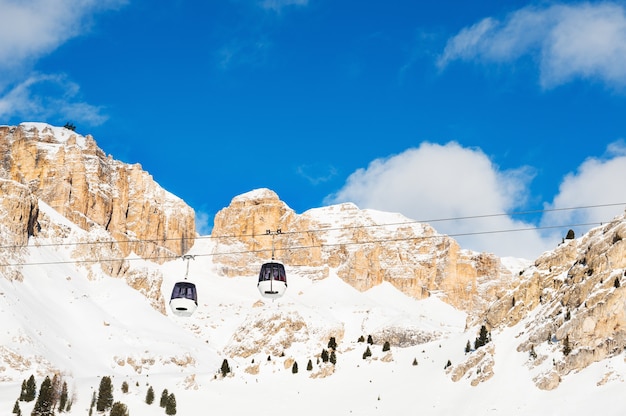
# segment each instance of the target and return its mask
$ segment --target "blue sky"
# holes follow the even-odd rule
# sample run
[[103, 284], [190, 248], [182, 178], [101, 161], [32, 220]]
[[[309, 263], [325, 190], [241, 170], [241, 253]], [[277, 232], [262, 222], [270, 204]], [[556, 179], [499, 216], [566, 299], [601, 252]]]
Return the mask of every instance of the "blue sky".
[[[0, 0], [0, 124], [40, 121], [56, 125], [72, 122], [80, 134], [92, 134], [102, 150], [127, 163], [139, 163], [165, 188], [183, 199], [197, 211], [199, 232], [208, 234], [214, 215], [238, 195], [256, 188], [271, 188], [296, 212], [349, 200], [361, 207], [401, 213], [412, 219], [430, 222], [438, 231], [455, 236], [463, 247], [531, 258], [559, 243], [569, 227], [579, 235], [590, 227], [581, 224], [605, 222], [624, 211], [626, 195], [626, 2], [590, 2], [454, 1], [424, 2], [405, 0], [378, 2], [314, 0], [229, 0], [201, 2], [182, 0]], [[607, 204], [623, 204], [576, 210], [566, 208]], [[508, 214], [536, 210], [552, 210], [532, 215]], [[492, 232], [517, 228], [529, 228], [518, 232]], [[470, 219], [461, 217], [507, 214]]]

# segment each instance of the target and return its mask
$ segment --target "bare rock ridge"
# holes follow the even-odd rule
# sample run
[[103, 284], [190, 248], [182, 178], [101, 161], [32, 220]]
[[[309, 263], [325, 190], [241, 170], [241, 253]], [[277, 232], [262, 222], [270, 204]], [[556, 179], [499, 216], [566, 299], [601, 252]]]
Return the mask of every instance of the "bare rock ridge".
[[[535, 263], [521, 274], [514, 288], [490, 307], [486, 315], [486, 322], [492, 327], [512, 326], [524, 322], [526, 329], [517, 350], [527, 352], [531, 358], [531, 365], [539, 371], [535, 381], [541, 388], [552, 389], [558, 385], [562, 377], [600, 360], [620, 354], [626, 349], [626, 290], [623, 285], [626, 281], [626, 220], [622, 214], [611, 222], [592, 230], [580, 238], [567, 240], [553, 251], [544, 253]], [[557, 350], [563, 352], [563, 359], [555, 363], [545, 363], [545, 354]], [[532, 312], [536, 315], [533, 320], [528, 319]]]
[[[444, 300], [459, 309], [479, 315], [486, 310], [487, 306], [504, 294], [514, 282], [514, 273], [503, 266], [499, 258], [490, 253], [479, 253], [461, 249], [456, 241], [449, 237], [439, 234], [429, 225], [412, 221], [400, 215], [358, 209], [354, 204], [348, 203], [309, 210], [298, 216], [270, 189], [258, 189], [234, 198], [229, 206], [216, 213], [212, 235], [216, 241], [215, 262], [219, 264], [219, 272], [226, 276], [250, 275], [256, 273], [260, 264], [270, 259], [273, 243], [276, 258], [290, 266], [302, 266], [313, 280], [328, 277], [329, 268], [337, 268], [338, 276], [361, 292], [387, 281], [409, 296], [418, 299], [426, 298], [434, 291], [442, 294]], [[280, 234], [268, 235], [267, 231], [281, 230]]]
[[181, 255], [189, 249], [195, 236], [195, 215], [192, 209], [181, 200], [163, 189], [137, 164], [131, 165], [123, 163], [105, 155], [90, 135], [82, 136], [70, 130], [41, 123], [23, 123], [18, 126], [0, 126], [0, 187], [2, 191], [1, 208], [14, 220], [1, 225], [10, 228], [3, 236], [12, 241], [2, 241], [6, 245], [23, 246], [29, 237], [38, 233], [38, 200], [45, 202], [70, 221], [86, 231], [96, 228], [103, 228], [109, 235], [120, 243], [117, 248], [125, 255], [133, 252], [145, 258]]

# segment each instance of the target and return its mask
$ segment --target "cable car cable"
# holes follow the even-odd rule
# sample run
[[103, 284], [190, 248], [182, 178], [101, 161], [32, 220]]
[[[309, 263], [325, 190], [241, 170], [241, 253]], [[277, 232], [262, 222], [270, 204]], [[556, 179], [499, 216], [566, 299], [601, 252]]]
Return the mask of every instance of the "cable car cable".
[[[433, 238], [454, 237], [473, 235], [504, 233], [550, 229], [575, 227], [584, 226], [600, 226], [609, 222], [609, 221], [597, 223], [586, 223], [559, 225], [513, 229], [508, 229], [474, 232], [447, 234], [438, 234], [434, 235], [377, 239], [365, 241], [316, 244], [312, 245], [277, 248], [276, 251], [283, 251], [302, 250], [306, 249], [343, 246], [373, 244], [378, 243], [406, 241]], [[70, 264], [83, 264], [94, 263], [134, 261], [140, 260], [147, 261], [172, 260], [183, 257], [178, 255], [170, 256], [159, 256], [140, 258], [121, 258], [89, 260], [73, 260], [50, 262], [38, 262], [14, 264], [10, 263], [6, 263], [0, 264], [0, 267], [35, 266]], [[260, 249], [256, 250], [250, 250], [232, 251], [217, 253], [197, 253], [192, 256], [196, 257], [211, 257], [223, 255], [255, 254], [271, 252], [271, 249]], [[22, 246], [13, 246], [16, 248], [22, 248]]]
[[[345, 230], [405, 225], [451, 221], [457, 221], [473, 219], [503, 216], [525, 215], [541, 213], [576, 210], [608, 207], [622, 205], [626, 205], [626, 202], [622, 203], [613, 203], [550, 209], [512, 212], [508, 213], [489, 214], [432, 219], [428, 220], [414, 220], [394, 223], [376, 224], [352, 226], [334, 227], [294, 231], [280, 232], [285, 235], [312, 233]], [[246, 237], [258, 237], [266, 234], [236, 234], [230, 235], [182, 237], [155, 239], [117, 240], [113, 240], [86, 242], [75, 242], [49, 243], [37, 244], [37, 247], [74, 246], [87, 245], [110, 244], [153, 243], [164, 249], [168, 249], [160, 245], [167, 241], [203, 240], [204, 239], [230, 239], [234, 238], [238, 239]], [[27, 246], [8, 245], [10, 246], [0, 246], [0, 249], [14, 249], [26, 247]], [[562, 225], [562, 227], [570, 227], [588, 225], [586, 224], [574, 224], [570, 225]], [[555, 228], [553, 227], [532, 227], [532, 229]], [[461, 236], [467, 234], [447, 234], [450, 236]], [[478, 232], [475, 234], [481, 234], [484, 232]]]

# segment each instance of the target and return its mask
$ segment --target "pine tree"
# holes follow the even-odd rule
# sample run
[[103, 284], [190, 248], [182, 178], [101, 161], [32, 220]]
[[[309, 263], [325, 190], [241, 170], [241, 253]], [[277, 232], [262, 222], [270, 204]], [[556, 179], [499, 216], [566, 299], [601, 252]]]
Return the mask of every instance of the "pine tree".
[[307, 366], [307, 371], [312, 371], [313, 368], [312, 361], [309, 359]]
[[64, 381], [62, 385], [61, 393], [59, 397], [59, 404], [58, 408], [59, 412], [64, 412], [68, 403], [68, 396], [67, 383]]
[[418, 362], [416, 358], [414, 358], [412, 365], [415, 366], [419, 365], [418, 364]]
[[113, 388], [111, 378], [108, 376], [103, 376], [101, 380], [99, 388], [98, 395], [96, 403], [96, 410], [100, 412], [104, 412], [105, 410], [110, 409], [113, 403]]
[[327, 363], [329, 359], [329, 355], [327, 350], [325, 349], [323, 349], [321, 355], [322, 362]]
[[176, 399], [174, 393], [171, 393], [168, 398], [167, 401], [165, 409], [165, 413], [168, 415], [174, 415], [177, 413], [176, 406]]
[[451, 361], [449, 360], [448, 360], [444, 368], [445, 369], [446, 369], [452, 365]]
[[151, 405], [154, 401], [155, 396], [154, 393], [152, 386], [149, 386], [148, 390], [146, 394], [146, 398], [145, 400], [148, 405]]
[[110, 415], [111, 416], [129, 416], [129, 414], [128, 409], [126, 405], [120, 402], [114, 402], [111, 408]]
[[575, 234], [574, 230], [570, 229], [569, 229], [567, 233], [565, 238], [568, 239], [575, 239]]
[[368, 344], [373, 345], [374, 341], [373, 343], [373, 339], [371, 335], [368, 335], [367, 342]]
[[26, 393], [26, 380], [23, 380], [22, 382], [19, 399], [17, 400], [22, 401], [26, 400], [25, 399]]
[[370, 349], [368, 345], [366, 349], [366, 350], [363, 354], [363, 359], [365, 359], [371, 356], [372, 354]]
[[298, 365], [296, 361], [295, 360], [292, 366], [292, 373], [294, 374], [298, 373]]
[[387, 341], [385, 341], [385, 343], [383, 345], [382, 351], [385, 352], [390, 350], [390, 343]]
[[126, 394], [129, 390], [129, 386], [127, 382], [125, 381], [124, 381], [121, 386], [121, 388], [122, 392]]
[[358, 342], [365, 342], [365, 340], [362, 334], [358, 339]]
[[529, 353], [530, 358], [535, 359], [537, 358], [537, 353], [535, 352], [534, 345], [531, 345], [531, 349]]
[[160, 400], [160, 407], [164, 408], [166, 407], [169, 396], [169, 393], [167, 389], [164, 389], [162, 392]]
[[328, 343], [328, 348], [331, 350], [335, 350], [337, 346], [336, 340], [334, 336], [332, 337], [330, 337], [330, 339]]
[[469, 340], [468, 340], [465, 348], [465, 352], [466, 354], [470, 352], [471, 350], [471, 345]]
[[335, 350], [331, 351], [329, 358], [329, 361], [334, 365], [336, 365], [337, 360]]
[[231, 372], [227, 359], [224, 359], [220, 370], [223, 377], [226, 377], [227, 374]]
[[614, 281], [614, 286], [615, 288], [619, 288], [621, 285], [619, 277], [616, 277]]
[[490, 335], [488, 331], [487, 330], [485, 325], [482, 325], [480, 330], [479, 339], [481, 343], [481, 345], [485, 345], [489, 342], [490, 338]]
[[489, 334], [487, 330], [485, 325], [482, 325], [480, 331], [479, 336], [475, 341], [475, 349], [477, 349], [485, 345], [489, 342]]
[[26, 384], [24, 394], [23, 401], [28, 402], [35, 400], [36, 396], [36, 384], [35, 380], [34, 375], [31, 375], [27, 381]]
[[567, 334], [563, 342], [563, 353], [566, 357], [571, 351], [571, 349], [569, 341], [569, 337]]
[[54, 414], [53, 407], [53, 398], [52, 383], [48, 375], [40, 387], [39, 394], [33, 410], [31, 414], [33, 416], [51, 416]]
[[16, 400], [12, 413], [18, 415], [16, 416], [21, 416], [21, 410], [19, 404], [19, 400]]
[[52, 379], [51, 385], [52, 393], [52, 404], [53, 408], [55, 408], [59, 400], [62, 390], [62, 380], [59, 374], [55, 373]]

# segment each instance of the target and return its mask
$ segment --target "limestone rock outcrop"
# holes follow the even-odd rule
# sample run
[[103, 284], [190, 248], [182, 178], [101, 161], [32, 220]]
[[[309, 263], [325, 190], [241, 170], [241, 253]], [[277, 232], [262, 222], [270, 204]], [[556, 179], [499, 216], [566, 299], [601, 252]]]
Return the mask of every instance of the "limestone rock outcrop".
[[0, 267], [0, 272], [11, 280], [22, 280], [21, 270], [11, 265], [21, 263], [23, 254], [23, 248], [28, 242], [29, 237], [37, 234], [38, 230], [37, 220], [39, 209], [37, 197], [26, 186], [13, 181], [0, 178], [0, 219], [0, 256], [2, 260]]
[[[133, 251], [141, 257], [156, 259], [165, 256], [176, 256], [185, 253], [193, 243], [195, 235], [195, 215], [192, 209], [181, 200], [163, 189], [138, 164], [132, 165], [123, 163], [105, 155], [90, 135], [82, 136], [68, 129], [55, 127], [42, 123], [23, 123], [18, 126], [0, 126], [0, 175], [3, 195], [12, 194], [11, 198], [2, 198], [3, 204], [14, 203], [19, 199], [26, 201], [19, 207], [10, 209], [17, 219], [14, 232], [17, 244], [24, 244], [24, 236], [34, 232], [37, 219], [36, 199], [44, 201], [66, 218], [86, 231], [100, 226], [120, 243], [119, 247], [125, 256]], [[5, 191], [4, 187], [13, 187], [10, 191]]]
[[309, 210], [299, 215], [291, 209], [270, 189], [258, 189], [233, 198], [229, 206], [216, 213], [212, 237], [216, 242], [214, 256], [220, 274], [227, 276], [256, 275], [262, 263], [274, 257], [288, 267], [303, 266], [298, 269], [313, 279], [322, 279], [328, 276], [330, 268], [335, 268], [340, 278], [359, 290], [364, 291], [386, 281], [413, 298], [420, 299], [427, 297], [434, 291], [440, 292], [447, 303], [466, 311], [483, 311], [510, 288], [516, 275], [502, 265], [499, 258], [490, 253], [478, 253], [461, 249], [454, 239], [439, 234], [429, 225], [412, 221], [400, 215], [360, 209], [353, 204], [347, 203]]
[[[545, 253], [536, 260], [534, 264], [522, 273], [516, 286], [491, 306], [484, 317], [490, 327], [509, 326], [526, 321], [526, 330], [517, 350], [527, 352], [532, 357], [531, 364], [544, 369], [536, 379], [538, 387], [549, 389], [555, 388], [561, 378], [571, 372], [585, 367], [594, 362], [622, 353], [626, 347], [626, 290], [623, 285], [626, 281], [626, 219], [622, 214], [611, 222], [592, 230], [580, 238], [566, 240], [553, 251]], [[561, 359], [553, 363], [544, 363], [542, 356], [555, 351], [560, 353]], [[527, 320], [532, 314], [533, 320]]]

